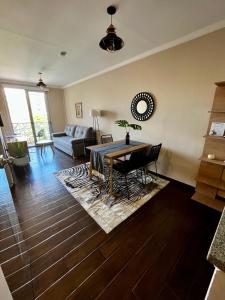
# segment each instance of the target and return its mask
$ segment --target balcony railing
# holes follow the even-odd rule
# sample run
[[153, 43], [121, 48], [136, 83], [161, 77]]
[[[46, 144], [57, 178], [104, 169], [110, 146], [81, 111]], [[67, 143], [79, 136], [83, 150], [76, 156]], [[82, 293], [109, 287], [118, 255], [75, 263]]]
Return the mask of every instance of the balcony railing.
[[[12, 123], [14, 132], [14, 134], [28, 138], [27, 139], [28, 145], [31, 146], [35, 145], [35, 140], [33, 132], [31, 123], [27, 122], [23, 123]], [[48, 122], [34, 122], [34, 126], [36, 138], [36, 141], [48, 139], [50, 139], [50, 135], [49, 124]]]

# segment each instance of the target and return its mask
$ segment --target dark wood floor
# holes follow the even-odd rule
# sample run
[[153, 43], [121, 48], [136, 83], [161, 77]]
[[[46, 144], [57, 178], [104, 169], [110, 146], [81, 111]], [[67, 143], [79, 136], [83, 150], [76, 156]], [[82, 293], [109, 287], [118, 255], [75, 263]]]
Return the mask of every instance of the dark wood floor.
[[31, 168], [26, 173], [20, 172], [17, 178], [17, 185], [13, 195], [14, 201], [5, 198], [0, 200], [0, 262], [14, 299], [66, 299], [87, 300], [91, 299], [106, 300], [148, 300], [152, 299], [169, 300], [187, 299], [194, 300], [204, 299], [205, 294], [214, 268], [205, 260], [220, 214], [213, 210], [190, 200], [193, 193], [193, 189], [182, 184], [172, 182], [139, 210], [109, 234], [105, 234], [95, 222], [57, 180], [52, 173], [58, 170], [75, 165], [71, 158], [58, 151], [53, 159], [50, 150], [43, 160], [35, 149], [31, 149]]

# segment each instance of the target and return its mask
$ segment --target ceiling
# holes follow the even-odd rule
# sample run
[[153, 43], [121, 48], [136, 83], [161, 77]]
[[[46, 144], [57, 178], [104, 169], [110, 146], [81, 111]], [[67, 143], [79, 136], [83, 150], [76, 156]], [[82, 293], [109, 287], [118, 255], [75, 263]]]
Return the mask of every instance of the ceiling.
[[[0, 53], [0, 79], [13, 80], [27, 82], [37, 82], [39, 70], [44, 73], [43, 78], [47, 84], [61, 87], [83, 79], [92, 75], [114, 67], [118, 65], [150, 51], [200, 30], [214, 25], [225, 20], [225, 0], [219, 0], [122, 0], [113, 2], [105, 0], [0, 0], [0, 38], [1, 42]], [[112, 4], [118, 5], [118, 11], [114, 17], [113, 22], [117, 29], [117, 33], [126, 42], [123, 49], [113, 54], [101, 50], [98, 45], [99, 41], [105, 34], [106, 29], [110, 22], [110, 18], [106, 13], [106, 7]], [[68, 52], [66, 57], [59, 56], [62, 49]]]

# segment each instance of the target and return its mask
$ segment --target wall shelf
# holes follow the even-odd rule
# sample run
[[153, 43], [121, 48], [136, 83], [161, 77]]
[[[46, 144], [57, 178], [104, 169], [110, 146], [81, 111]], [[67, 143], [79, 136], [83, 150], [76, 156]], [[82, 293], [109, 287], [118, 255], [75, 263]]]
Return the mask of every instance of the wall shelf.
[[225, 141], [225, 136], [221, 136], [209, 135], [205, 135], [202, 137], [207, 138], [216, 139]]
[[215, 86], [216, 85], [219, 87], [225, 87], [225, 81], [220, 81], [222, 82], [215, 82]]
[[217, 199], [213, 199], [210, 197], [208, 197], [197, 192], [192, 196], [192, 199], [200, 203], [209, 207], [217, 210], [221, 212], [222, 212], [225, 205], [225, 202], [221, 200]]
[[224, 184], [216, 178], [213, 178], [205, 176], [198, 175], [197, 177], [197, 181], [205, 184], [216, 188], [216, 189], [220, 189], [224, 191], [225, 189], [225, 184]]
[[206, 157], [202, 157], [204, 156], [200, 157], [200, 160], [205, 162], [214, 164], [218, 165], [225, 166], [225, 162], [221, 160], [213, 159], [211, 159], [211, 160]]
[[[215, 111], [211, 110], [213, 111], [208, 111], [208, 113], [225, 113], [225, 111]], [[224, 99], [224, 101], [225, 101], [225, 100]]]

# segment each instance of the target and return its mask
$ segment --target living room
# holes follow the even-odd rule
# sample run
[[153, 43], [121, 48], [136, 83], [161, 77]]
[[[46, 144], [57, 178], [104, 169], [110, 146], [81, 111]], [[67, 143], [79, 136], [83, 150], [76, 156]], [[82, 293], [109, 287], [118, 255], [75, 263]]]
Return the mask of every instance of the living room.
[[[225, 69], [222, 63], [225, 55], [225, 1], [174, 1], [170, 3], [150, 1], [120, 1], [115, 4], [108, 1], [90, 1], [62, 3], [49, 1], [23, 3], [1, 0], [0, 33], [2, 40], [0, 82], [0, 120], [2, 151], [0, 174], [1, 204], [0, 261], [3, 274], [1, 283], [8, 294], [5, 299], [184, 299], [223, 299], [224, 291], [219, 282], [225, 283], [224, 252], [218, 244], [224, 245], [225, 149], [224, 145], [225, 125]], [[110, 43], [105, 33], [110, 24], [116, 27], [116, 40], [118, 48], [105, 50], [101, 42]], [[19, 145], [25, 142], [22, 158], [14, 151], [10, 152], [10, 144]], [[151, 158], [155, 146], [159, 146], [157, 156]]]

